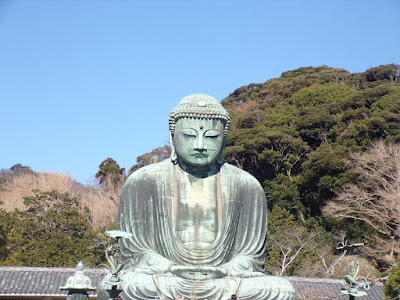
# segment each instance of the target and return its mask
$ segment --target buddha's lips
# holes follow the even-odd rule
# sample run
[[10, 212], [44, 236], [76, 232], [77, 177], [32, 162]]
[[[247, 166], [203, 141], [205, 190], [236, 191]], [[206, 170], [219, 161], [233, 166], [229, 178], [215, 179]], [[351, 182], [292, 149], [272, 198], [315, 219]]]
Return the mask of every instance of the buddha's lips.
[[191, 155], [191, 156], [200, 157], [208, 157], [208, 155], [204, 153], [194, 153], [192, 154]]

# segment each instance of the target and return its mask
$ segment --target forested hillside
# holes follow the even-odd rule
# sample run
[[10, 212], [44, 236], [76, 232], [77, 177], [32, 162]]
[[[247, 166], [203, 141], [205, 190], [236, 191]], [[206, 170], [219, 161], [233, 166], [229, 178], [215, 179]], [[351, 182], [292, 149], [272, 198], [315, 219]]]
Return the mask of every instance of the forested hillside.
[[[265, 190], [270, 211], [270, 240], [266, 263], [279, 273], [306, 275], [322, 273], [338, 275], [338, 263], [344, 261], [340, 255], [357, 254], [367, 259], [369, 266], [381, 271], [390, 270], [395, 264], [400, 251], [399, 232], [400, 191], [399, 187], [400, 177], [400, 86], [398, 65], [386, 65], [368, 69], [365, 73], [352, 74], [343, 69], [330, 68], [325, 66], [301, 68], [283, 73], [280, 78], [273, 79], [261, 84], [252, 84], [239, 88], [222, 101], [230, 113], [232, 120], [224, 155], [226, 161], [250, 172], [261, 182]], [[346, 244], [365, 243], [360, 247], [342, 247]], [[286, 235], [294, 234], [286, 241], [274, 237]], [[309, 266], [314, 266], [318, 269], [310, 270]]]
[[[397, 217], [384, 219], [388, 227], [381, 231], [382, 225], [377, 225], [379, 217], [372, 221], [373, 213], [366, 212], [383, 206], [385, 195], [370, 195], [368, 204], [361, 194], [376, 191], [384, 185], [377, 178], [394, 175], [400, 170], [400, 158], [398, 152], [400, 137], [400, 86], [398, 65], [386, 65], [368, 69], [365, 73], [352, 74], [345, 70], [326, 67], [308, 67], [282, 73], [280, 78], [273, 79], [261, 84], [252, 84], [239, 88], [222, 101], [230, 113], [232, 121], [225, 152], [225, 160], [250, 172], [262, 183], [266, 193], [269, 208], [274, 216], [278, 214], [293, 216], [293, 222], [307, 229], [309, 236], [319, 226], [333, 247], [339, 243], [362, 242], [366, 244], [355, 251], [364, 255], [372, 265], [382, 271], [396, 264], [395, 260], [400, 249]], [[360, 188], [359, 195], [349, 195], [348, 187], [351, 183], [353, 188], [367, 180], [362, 172], [376, 172], [375, 185], [370, 181], [370, 186]], [[392, 185], [392, 197], [398, 195], [399, 177], [387, 180], [386, 186]], [[391, 200], [391, 208], [386, 208], [385, 212], [392, 214], [400, 209], [400, 199], [395, 202]], [[275, 257], [266, 256], [268, 260], [282, 260], [285, 252], [277, 245]], [[302, 269], [293, 263], [285, 272], [296, 273]], [[359, 202], [363, 203], [363, 209], [357, 209]], [[369, 160], [368, 170], [363, 169], [368, 163], [364, 160]], [[341, 255], [336, 249], [332, 254]], [[306, 250], [298, 255], [306, 255]], [[321, 242], [326, 245], [327, 239]], [[351, 212], [343, 213], [346, 209]], [[379, 164], [372, 163], [379, 160]]]
[[[251, 84], [238, 88], [221, 102], [231, 114], [231, 126], [228, 135], [224, 157], [226, 161], [253, 174], [262, 184], [268, 201], [269, 219], [268, 249], [266, 255], [266, 272], [270, 274], [339, 277], [347, 273], [350, 260], [357, 256], [364, 276], [374, 278], [381, 276], [397, 265], [400, 248], [400, 67], [392, 64], [371, 68], [362, 73], [350, 73], [346, 70], [326, 67], [307, 67], [285, 72], [279, 77], [260, 84]], [[125, 170], [110, 158], [101, 163], [97, 175], [100, 183], [96, 193], [108, 193], [105, 202], [114, 201], [125, 175]], [[17, 261], [13, 257], [10, 242], [14, 237], [10, 232], [17, 230], [16, 223], [8, 221], [12, 212], [3, 211], [0, 259], [8, 263]], [[90, 221], [98, 214], [96, 205], [90, 206], [88, 187], [82, 187], [74, 194], [74, 187], [63, 198], [73, 196], [84, 206], [89, 206], [89, 211], [81, 210], [82, 217]], [[168, 145], [139, 156], [131, 171], [163, 159], [169, 155]], [[22, 203], [23, 196], [30, 213], [41, 207], [31, 207], [39, 199], [47, 199], [52, 196], [43, 188], [33, 194], [17, 196]], [[12, 178], [4, 175], [0, 199], [7, 205], [7, 191], [18, 176], [14, 174]], [[22, 218], [20, 210], [13, 218]], [[92, 241], [96, 240], [94, 236], [89, 236]]]

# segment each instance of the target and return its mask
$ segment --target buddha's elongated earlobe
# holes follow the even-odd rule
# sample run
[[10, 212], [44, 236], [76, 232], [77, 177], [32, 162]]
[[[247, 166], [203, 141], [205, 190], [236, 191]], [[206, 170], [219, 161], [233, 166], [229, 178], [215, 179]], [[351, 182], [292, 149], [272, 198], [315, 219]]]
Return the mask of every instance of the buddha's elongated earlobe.
[[221, 165], [223, 164], [223, 151], [221, 151], [221, 152], [217, 159], [218, 164]]
[[223, 151], [225, 146], [226, 138], [225, 136], [224, 139], [221, 149], [221, 151], [217, 158], [217, 163], [220, 165], [224, 164], [223, 163]]
[[170, 131], [169, 136], [171, 148], [171, 153], [170, 157], [171, 161], [175, 164], [177, 163], [177, 156], [174, 145], [173, 141], [173, 137], [171, 132]]

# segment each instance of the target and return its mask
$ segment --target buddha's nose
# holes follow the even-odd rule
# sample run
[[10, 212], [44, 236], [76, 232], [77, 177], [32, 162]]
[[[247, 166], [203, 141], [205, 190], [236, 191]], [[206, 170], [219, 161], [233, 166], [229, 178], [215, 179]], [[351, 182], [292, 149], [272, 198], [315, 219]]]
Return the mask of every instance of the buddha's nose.
[[205, 151], [206, 149], [204, 145], [204, 136], [201, 134], [200, 133], [197, 137], [196, 141], [195, 150], [200, 151]]

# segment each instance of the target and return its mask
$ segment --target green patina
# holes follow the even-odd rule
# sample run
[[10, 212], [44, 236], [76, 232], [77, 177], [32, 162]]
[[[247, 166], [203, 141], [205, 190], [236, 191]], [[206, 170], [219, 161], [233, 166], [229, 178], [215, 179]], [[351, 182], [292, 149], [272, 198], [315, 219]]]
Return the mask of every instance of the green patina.
[[[258, 181], [248, 173], [222, 161], [222, 153], [229, 124], [229, 115], [217, 100], [207, 95], [197, 94], [184, 98], [172, 111], [170, 115], [171, 159], [139, 169], [128, 178], [124, 186], [121, 198], [118, 224], [119, 230], [129, 233], [133, 236], [120, 239], [121, 267], [120, 274], [124, 299], [174, 299], [178, 296], [183, 296], [187, 299], [230, 299], [234, 293], [242, 300], [251, 299], [265, 300], [270, 299], [294, 299], [294, 288], [286, 279], [264, 275], [263, 270], [266, 237], [267, 211], [264, 191]], [[108, 277], [103, 282], [103, 286], [99, 293], [99, 299], [107, 299], [106, 293]]]

